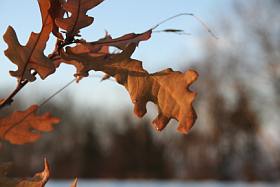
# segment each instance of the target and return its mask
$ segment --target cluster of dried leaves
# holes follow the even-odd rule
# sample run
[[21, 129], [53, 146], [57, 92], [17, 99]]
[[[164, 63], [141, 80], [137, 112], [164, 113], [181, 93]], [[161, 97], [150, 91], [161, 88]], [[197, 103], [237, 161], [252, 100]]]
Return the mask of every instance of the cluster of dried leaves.
[[[147, 113], [146, 104], [150, 101], [154, 103], [158, 106], [158, 116], [154, 119], [153, 123], [157, 130], [162, 130], [168, 123], [172, 119], [176, 119], [179, 123], [178, 130], [183, 133], [187, 133], [193, 125], [196, 117], [192, 104], [196, 94], [190, 91], [188, 87], [197, 79], [198, 75], [195, 71], [189, 70], [184, 73], [170, 69], [165, 70], [151, 74], [144, 69], [141, 61], [131, 58], [131, 56], [140, 42], [150, 39], [154, 29], [152, 29], [140, 34], [127, 34], [121, 37], [113, 39], [108, 33], [104, 38], [93, 42], [88, 42], [81, 38], [79, 34], [79, 30], [92, 24], [94, 19], [87, 15], [87, 11], [95, 7], [104, 0], [38, 0], [42, 18], [42, 27], [40, 33], [31, 33], [27, 44], [23, 47], [19, 42], [15, 31], [10, 25], [4, 35], [4, 39], [8, 46], [5, 55], [19, 68], [15, 71], [10, 71], [10, 75], [17, 78], [18, 84], [16, 88], [6, 99], [0, 100], [0, 108], [12, 103], [14, 96], [29, 82], [36, 81], [36, 75], [43, 79], [54, 73], [61, 63], [65, 63], [76, 67], [76, 75], [77, 80], [87, 77], [90, 70], [101, 71], [105, 73], [104, 79], [112, 77], [120, 84], [124, 86], [129, 93], [134, 106], [134, 111], [137, 116], [142, 117]], [[0, 119], [0, 139], [8, 141], [14, 144], [22, 144], [36, 141], [40, 136], [42, 132], [48, 132], [52, 130], [54, 125], [58, 123], [59, 119], [48, 114], [39, 115], [37, 114], [39, 106], [34, 105], [24, 111], [14, 113], [9, 116]], [[47, 56], [43, 54], [51, 33], [58, 39], [53, 52]], [[33, 186], [43, 186], [47, 177], [45, 173], [41, 175], [40, 185]], [[109, 47], [117, 48], [118, 52], [110, 53]]]

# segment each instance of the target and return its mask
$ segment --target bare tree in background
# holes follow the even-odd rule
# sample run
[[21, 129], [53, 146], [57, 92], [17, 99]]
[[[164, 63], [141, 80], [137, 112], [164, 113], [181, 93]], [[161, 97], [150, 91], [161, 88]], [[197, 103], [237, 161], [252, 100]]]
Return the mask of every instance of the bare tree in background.
[[246, 180], [250, 181], [261, 180], [277, 180], [280, 176], [280, 142], [274, 137], [279, 137], [280, 133], [279, 125], [280, 121], [279, 115], [280, 81], [280, 27], [279, 23], [280, 17], [278, 12], [280, 5], [279, 1], [236, 1], [233, 7], [232, 21], [229, 16], [219, 20], [221, 24], [217, 27], [220, 32], [220, 41], [209, 39], [202, 41], [202, 46], [205, 46], [204, 56], [194, 64], [200, 73], [200, 79], [196, 87], [200, 96], [197, 103], [199, 117], [198, 124], [190, 136], [182, 137], [182, 141], [172, 144], [182, 150], [181, 163], [186, 167], [180, 167], [180, 177], [192, 179]]

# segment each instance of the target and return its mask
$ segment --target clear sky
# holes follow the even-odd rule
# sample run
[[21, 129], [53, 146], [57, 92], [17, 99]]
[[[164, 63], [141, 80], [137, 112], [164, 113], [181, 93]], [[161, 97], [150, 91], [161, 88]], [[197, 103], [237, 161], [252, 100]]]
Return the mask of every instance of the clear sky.
[[[222, 11], [227, 11], [232, 0], [130, 0], [106, 0], [87, 14], [96, 18], [94, 24], [82, 31], [82, 37], [89, 41], [103, 37], [106, 29], [113, 37], [117, 37], [127, 33], [134, 32], [138, 33], [146, 30], [165, 19], [176, 14], [185, 12], [194, 13], [201, 18], [218, 34], [218, 30], [215, 30], [214, 25], [218, 14]], [[163, 25], [158, 29], [165, 29], [169, 28], [178, 29], [183, 29], [187, 32], [193, 34], [189, 36], [161, 33], [155, 33], [150, 40], [140, 44], [133, 57], [142, 61], [145, 68], [151, 72], [158, 71], [170, 67], [177, 70], [188, 67], [188, 61], [198, 56], [200, 49], [198, 43], [199, 39], [205, 37], [209, 37], [208, 33], [191, 17], [180, 17]], [[12, 25], [16, 31], [21, 44], [25, 45], [31, 32], [39, 32], [41, 25], [41, 21], [39, 9], [36, 0], [0, 0], [0, 34], [3, 35], [8, 25]], [[129, 103], [129, 97], [124, 89], [111, 81], [104, 82], [100, 83], [98, 78], [88, 78], [83, 80], [77, 85], [72, 85], [67, 89], [74, 94], [73, 98], [81, 104], [88, 105], [102, 103], [106, 102], [110, 108], [112, 103], [116, 106], [120, 106], [120, 103]], [[64, 65], [55, 74], [43, 81], [39, 80], [24, 89], [22, 93], [25, 96], [35, 92], [49, 94], [55, 91], [72, 79], [75, 72], [75, 68]], [[7, 86], [11, 89], [16, 85], [16, 79], [8, 76], [8, 71], [16, 69], [16, 66], [10, 62], [4, 55], [3, 52], [7, 47], [1, 36], [0, 41], [0, 71], [1, 75], [0, 84], [1, 95], [7, 92]], [[49, 46], [46, 51], [51, 51]], [[38, 102], [42, 100], [44, 98], [39, 98]], [[53, 44], [53, 41], [48, 44]]]

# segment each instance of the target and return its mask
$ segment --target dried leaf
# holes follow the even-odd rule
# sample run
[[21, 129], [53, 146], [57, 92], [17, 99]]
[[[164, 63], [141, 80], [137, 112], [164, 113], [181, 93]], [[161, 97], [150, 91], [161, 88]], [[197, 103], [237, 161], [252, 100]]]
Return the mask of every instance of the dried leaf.
[[[121, 53], [119, 54], [109, 54], [107, 53], [100, 55], [101, 53], [80, 53], [79, 49], [83, 48], [78, 45], [77, 48], [68, 48], [66, 49], [66, 53], [62, 52], [61, 56], [63, 57], [65, 63], [74, 65], [76, 67], [77, 71], [78, 72], [74, 75], [77, 77], [87, 77], [90, 70], [101, 71], [105, 72], [104, 71], [104, 69], [110, 69], [115, 63], [127, 58], [127, 55], [132, 55], [131, 51], [132, 52], [130, 49], [131, 47], [129, 47]], [[126, 54], [127, 52], [131, 53], [131, 54]], [[137, 46], [132, 47], [134, 48]]]
[[37, 105], [33, 105], [24, 111], [19, 111], [14, 113], [9, 116], [0, 119], [0, 139], [6, 140], [14, 144], [23, 144], [33, 142], [40, 138], [41, 136], [41, 132], [49, 132], [53, 130], [53, 125], [59, 123], [60, 119], [53, 117], [51, 117], [49, 113], [46, 113], [42, 115], [38, 115], [36, 114], [38, 107]]
[[158, 106], [158, 116], [153, 122], [157, 130], [162, 130], [168, 123], [172, 119], [176, 119], [179, 123], [178, 130], [183, 133], [187, 133], [193, 125], [196, 119], [196, 114], [192, 107], [192, 103], [196, 95], [196, 94], [190, 91], [188, 87], [197, 79], [198, 75], [195, 71], [191, 70], [184, 73], [170, 69], [151, 74], [144, 70], [140, 61], [130, 58], [134, 51], [138, 43], [131, 43], [120, 54], [109, 54], [97, 57], [90, 53], [79, 53], [80, 51], [75, 48], [68, 48], [63, 56], [67, 63], [75, 65], [78, 71], [78, 75], [87, 76], [89, 70], [101, 71], [115, 78], [117, 82], [125, 86], [129, 93], [132, 101], [135, 105], [134, 110], [135, 114], [140, 117], [144, 116], [146, 113], [146, 105], [148, 101], [151, 101]]
[[67, 18], [57, 18], [55, 21], [57, 25], [61, 28], [66, 31], [66, 40], [73, 40], [75, 36], [79, 33], [80, 29], [88, 26], [93, 23], [94, 18], [86, 15], [87, 11], [95, 7], [102, 2], [104, 1], [102, 0], [69, 0], [63, 4], [63, 7], [66, 11], [71, 13], [71, 16]]
[[[95, 42], [88, 43], [86, 42], [78, 44], [74, 47], [68, 47], [66, 50], [66, 54], [62, 52], [61, 57], [62, 55], [63, 61], [62, 59], [58, 62], [60, 63], [62, 62], [76, 66], [77, 71], [75, 75], [77, 77], [87, 77], [90, 70], [103, 71], [100, 67], [106, 66], [110, 66], [116, 62], [121, 60], [126, 59], [131, 56], [135, 48], [139, 43], [141, 41], [148, 40], [151, 36], [152, 32], [150, 30], [140, 34], [131, 33], [115, 39], [112, 39], [110, 35], [106, 35], [105, 37]], [[118, 54], [109, 54], [109, 46], [114, 46], [124, 51]], [[81, 63], [80, 58], [84, 59]]]
[[138, 45], [140, 41], [145, 41], [151, 38], [152, 30], [149, 30], [145, 32], [140, 34], [131, 33], [115, 39], [112, 39], [110, 35], [108, 35], [103, 39], [96, 42], [93, 42], [89, 43], [88, 48], [92, 47], [101, 46], [113, 46], [123, 50], [129, 45], [133, 43]]
[[51, 6], [49, 10], [49, 14], [51, 15], [53, 28], [52, 29], [52, 33], [58, 38], [62, 40], [63, 40], [63, 37], [61, 33], [59, 33], [59, 27], [56, 25], [55, 20], [56, 19], [62, 19], [65, 13], [65, 11], [62, 7], [62, 4], [66, 1], [64, 0], [51, 0]]
[[24, 46], [20, 45], [15, 31], [10, 25], [4, 35], [4, 41], [8, 44], [8, 48], [5, 52], [5, 54], [12, 62], [18, 66], [18, 70], [14, 71], [10, 71], [11, 76], [17, 77], [19, 81], [20, 80], [24, 80], [33, 81], [36, 79], [34, 75], [32, 75], [31, 70], [36, 70], [42, 79], [44, 79], [49, 75], [55, 72], [55, 68], [51, 60], [46, 57], [43, 52], [46, 46], [46, 42], [48, 41], [50, 32], [52, 32], [53, 28], [53, 21], [51, 15], [50, 17], [49, 9], [51, 6], [51, 0], [38, 0], [40, 7], [42, 19], [42, 28], [40, 33], [36, 33], [32, 32], [29, 39], [27, 44]]
[[17, 179], [9, 178], [6, 176], [9, 168], [11, 164], [1, 164], [0, 167], [0, 186], [7, 187], [44, 187], [49, 178], [50, 175], [48, 163], [46, 159], [45, 158], [44, 167], [44, 171], [36, 174], [32, 178], [28, 179], [22, 178], [24, 179]]
[[[157, 130], [161, 130], [165, 128], [165, 127], [172, 118], [180, 122], [177, 130], [183, 133], [187, 133], [193, 125], [196, 118], [196, 114], [192, 106], [193, 101], [195, 98], [196, 94], [190, 91], [189, 87], [197, 78], [198, 74], [194, 70], [189, 70], [184, 73], [170, 69], [166, 69], [166, 70], [149, 75], [150, 74], [144, 75], [146, 76], [129, 74], [128, 74], [127, 82], [123, 83], [130, 95], [131, 99], [134, 104], [134, 111], [137, 116], [141, 117], [145, 115], [147, 111], [146, 108], [147, 101], [151, 101], [158, 105], [158, 116], [153, 122]], [[140, 73], [143, 69], [139, 69]]]
[[71, 187], [77, 187], [77, 185], [78, 179], [76, 177], [75, 179], [71, 185]]

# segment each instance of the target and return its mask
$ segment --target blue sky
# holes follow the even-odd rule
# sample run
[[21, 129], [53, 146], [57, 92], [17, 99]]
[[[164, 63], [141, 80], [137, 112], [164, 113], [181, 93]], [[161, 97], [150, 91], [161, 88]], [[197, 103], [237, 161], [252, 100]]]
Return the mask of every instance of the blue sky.
[[[194, 13], [201, 18], [218, 34], [220, 33], [213, 27], [217, 21], [217, 15], [223, 11], [227, 11], [232, 0], [153, 0], [106, 0], [87, 14], [95, 17], [95, 23], [81, 32], [82, 36], [88, 41], [92, 41], [104, 36], [106, 29], [113, 37], [117, 37], [127, 33], [134, 32], [138, 33], [146, 30], [163, 20], [176, 14], [185, 12]], [[193, 35], [189, 36], [185, 36], [172, 34], [160, 33], [153, 34], [151, 39], [141, 44], [135, 53], [133, 57], [142, 61], [145, 68], [151, 72], [158, 71], [170, 67], [177, 70], [188, 67], [188, 61], [199, 56], [200, 47], [197, 42], [202, 38], [210, 37], [206, 31], [191, 17], [181, 17], [164, 24], [158, 29], [165, 29], [169, 28], [182, 29]], [[8, 25], [12, 25], [16, 31], [21, 44], [24, 45], [32, 31], [37, 32], [40, 30], [41, 22], [40, 13], [36, 0], [4, 0], [0, 2], [0, 34], [3, 35]], [[118, 106], [129, 102], [129, 98], [125, 90], [111, 81], [103, 82], [101, 84], [98, 78], [90, 78], [82, 80], [78, 85], [73, 85], [68, 89], [73, 94], [72, 98], [82, 105], [100, 104], [105, 102], [108, 103], [108, 107]], [[36, 90], [37, 96], [44, 93], [48, 95], [64, 85], [71, 80], [76, 70], [72, 67], [64, 65], [55, 74], [43, 81], [38, 79], [37, 83], [32, 83], [21, 92], [23, 96], [29, 95]], [[10, 62], [4, 55], [3, 52], [7, 47], [1, 36], [0, 41], [0, 71], [1, 75], [0, 84], [0, 89], [2, 94], [7, 92], [16, 85], [16, 79], [8, 76], [8, 71], [16, 69], [16, 66]], [[50, 45], [54, 43], [50, 41], [46, 52], [51, 50]], [[44, 99], [39, 97], [38, 102]]]

